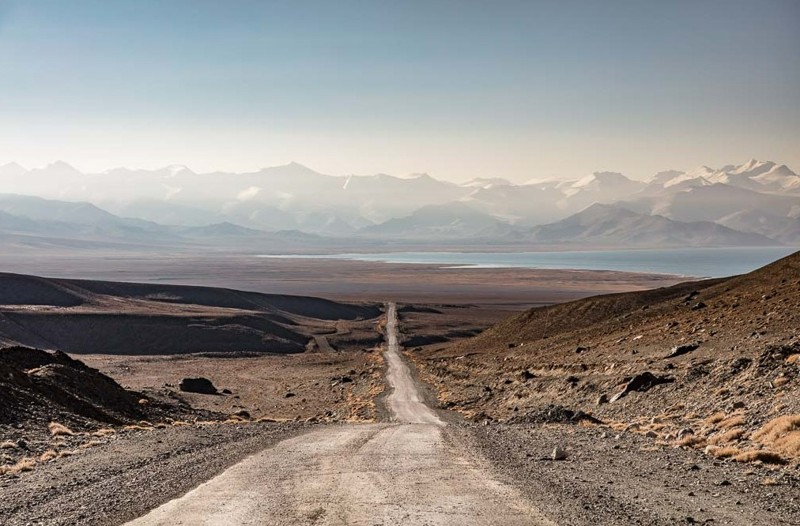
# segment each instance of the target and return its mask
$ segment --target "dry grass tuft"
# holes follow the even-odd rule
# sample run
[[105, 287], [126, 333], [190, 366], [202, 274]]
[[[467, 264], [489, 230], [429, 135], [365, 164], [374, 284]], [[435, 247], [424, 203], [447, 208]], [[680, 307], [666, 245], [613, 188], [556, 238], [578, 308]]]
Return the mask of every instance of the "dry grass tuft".
[[10, 474], [16, 476], [23, 472], [31, 471], [35, 468], [36, 460], [32, 458], [27, 457], [20, 460], [14, 465], [5, 467], [5, 473]]
[[7, 440], [0, 443], [0, 449], [16, 449], [19, 445], [15, 442], [10, 440]]
[[718, 445], [730, 443], [741, 439], [745, 432], [744, 428], [737, 427], [724, 432], [719, 433], [713, 436], [708, 439], [708, 443], [714, 445]]
[[171, 424], [171, 425], [176, 427], [183, 426], [190, 426], [192, 425], [188, 422], [184, 421], [173, 421]]
[[685, 447], [689, 447], [698, 448], [705, 447], [707, 441], [702, 437], [697, 436], [690, 434], [678, 439], [675, 443], [675, 445]]
[[706, 452], [712, 456], [716, 458], [728, 458], [736, 456], [742, 452], [738, 448], [729, 446], [725, 447], [710, 446], [706, 448]]
[[752, 435], [752, 439], [774, 450], [785, 454], [791, 457], [796, 457], [800, 456], [800, 415], [786, 415], [773, 419], [768, 422]]
[[82, 449], [88, 449], [103, 444], [103, 442], [95, 440], [92, 440], [88, 442], [80, 445], [81, 450]]
[[101, 437], [110, 436], [116, 434], [115, 430], [111, 428], [102, 428], [90, 434], [92, 435], [90, 436]]
[[799, 363], [800, 361], [800, 354], [792, 354], [786, 358], [786, 363], [791, 364]]
[[779, 455], [770, 451], [760, 450], [751, 450], [749, 451], [745, 451], [733, 457], [733, 460], [739, 462], [753, 462], [758, 461], [769, 464], [784, 464], [787, 462]]
[[58, 457], [61, 458], [72, 456], [78, 454], [78, 450], [64, 450], [59, 452]]
[[726, 417], [725, 413], [721, 412], [718, 412], [710, 416], [704, 420], [704, 423], [710, 425], [716, 424], [724, 420]]
[[132, 424], [134, 425], [127, 425], [123, 427], [123, 430], [130, 431], [134, 431], [138, 430], [145, 431], [152, 431], [154, 428], [150, 426], [141, 425], [137, 424]]
[[779, 483], [777, 479], [769, 477], [766, 478], [765, 478], [761, 481], [761, 485], [766, 486], [775, 486], [779, 485]]
[[718, 427], [722, 429], [727, 429], [736, 427], [741, 426], [745, 424], [745, 419], [743, 415], [736, 415], [725, 419], [718, 423]]
[[76, 434], [72, 430], [65, 426], [56, 422], [52, 422], [47, 426], [52, 436], [73, 436]]
[[46, 462], [53, 459], [58, 458], [58, 452], [52, 449], [50, 449], [46, 451], [39, 457], [39, 462]]

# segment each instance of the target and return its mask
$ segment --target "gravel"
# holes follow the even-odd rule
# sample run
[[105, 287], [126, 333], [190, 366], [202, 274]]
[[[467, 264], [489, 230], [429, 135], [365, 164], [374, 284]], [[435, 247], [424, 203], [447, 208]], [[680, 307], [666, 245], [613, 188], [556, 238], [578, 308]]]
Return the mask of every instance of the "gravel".
[[107, 443], [79, 451], [76, 455], [38, 464], [32, 472], [22, 473], [18, 478], [0, 477], [0, 523], [5, 526], [22, 525], [111, 525], [122, 524], [188, 491], [246, 457], [312, 426], [297, 424], [249, 423], [236, 425], [228, 424], [177, 427], [120, 433]]
[[[630, 433], [618, 434], [607, 428], [572, 425], [485, 425], [465, 424], [463, 428], [471, 437], [471, 441], [494, 467], [500, 479], [517, 487], [550, 519], [564, 525], [622, 525], [728, 524], [746, 526], [800, 524], [800, 470], [797, 466], [781, 468], [714, 460], [693, 451], [659, 445], [653, 440]], [[554, 447], [563, 447], [568, 455], [564, 461], [551, 461]]]

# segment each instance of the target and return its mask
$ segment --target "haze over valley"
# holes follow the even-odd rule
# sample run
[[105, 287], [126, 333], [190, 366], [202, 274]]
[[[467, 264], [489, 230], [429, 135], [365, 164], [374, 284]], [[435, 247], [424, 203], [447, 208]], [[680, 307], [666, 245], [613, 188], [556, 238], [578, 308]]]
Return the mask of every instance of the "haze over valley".
[[130, 247], [211, 246], [276, 252], [285, 251], [324, 251], [421, 244], [473, 247], [491, 245], [508, 251], [539, 247], [592, 248], [632, 248], [800, 245], [800, 177], [787, 166], [768, 161], [751, 160], [739, 165], [657, 173], [650, 181], [634, 181], [619, 172], [596, 172], [574, 180], [540, 179], [517, 185], [501, 178], [476, 179], [459, 184], [438, 180], [426, 174], [399, 177], [382, 174], [367, 176], [329, 176], [296, 163], [248, 173], [196, 173], [183, 165], [148, 171], [119, 168], [96, 174], [84, 174], [62, 161], [29, 171], [14, 163], [0, 167], [0, 235], [8, 246], [71, 242], [88, 248], [110, 243]]

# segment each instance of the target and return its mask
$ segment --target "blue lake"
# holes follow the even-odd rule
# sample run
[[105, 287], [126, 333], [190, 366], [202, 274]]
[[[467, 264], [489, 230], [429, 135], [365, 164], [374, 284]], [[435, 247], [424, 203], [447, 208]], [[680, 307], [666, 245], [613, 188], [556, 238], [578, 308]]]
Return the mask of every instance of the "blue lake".
[[454, 267], [497, 268], [583, 269], [594, 270], [608, 270], [672, 274], [701, 277], [721, 277], [746, 273], [795, 252], [799, 248], [787, 247], [769, 247], [765, 248], [702, 248], [680, 249], [578, 251], [499, 253], [457, 252], [404, 252], [321, 255], [299, 255], [259, 256], [264, 257], [317, 259], [338, 259], [407, 264], [430, 264]]

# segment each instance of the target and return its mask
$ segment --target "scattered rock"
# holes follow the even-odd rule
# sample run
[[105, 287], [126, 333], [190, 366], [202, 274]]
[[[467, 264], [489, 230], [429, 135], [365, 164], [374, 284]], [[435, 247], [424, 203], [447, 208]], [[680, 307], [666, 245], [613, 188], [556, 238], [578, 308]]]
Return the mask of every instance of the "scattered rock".
[[707, 307], [707, 305], [703, 302], [699, 302], [692, 306], [691, 310], [695, 311], [703, 309]]
[[204, 394], [218, 394], [218, 391], [211, 381], [206, 378], [200, 377], [196, 378], [185, 378], [180, 382], [179, 387], [180, 391]]
[[665, 358], [669, 359], [684, 355], [694, 351], [699, 348], [699, 344], [695, 343], [685, 344], [676, 346], [672, 348], [670, 353]]
[[532, 410], [522, 415], [517, 415], [508, 420], [509, 423], [531, 423], [535, 424], [546, 423], [578, 423], [584, 421], [596, 424], [602, 424], [602, 421], [581, 410], [574, 411], [561, 406], [551, 404], [545, 407]]
[[246, 410], [242, 409], [242, 410], [235, 411], [232, 416], [238, 417], [244, 419], [248, 419], [248, 421], [251, 417], [250, 413]]
[[224, 389], [220, 392], [223, 394], [229, 395], [233, 393], [232, 392], [231, 390], [226, 388], [227, 389]]
[[535, 376], [535, 375], [526, 369], [527, 370], [523, 370], [520, 374], [520, 378], [524, 381], [530, 380], [536, 377]]
[[654, 439], [658, 437], [658, 434], [651, 430], [645, 433], [645, 437], [649, 438]]
[[677, 434], [677, 438], [682, 438], [689, 435], [693, 435], [695, 434], [693, 429], [691, 428], [682, 428]]
[[625, 386], [622, 391], [613, 396], [610, 401], [612, 403], [620, 399], [632, 391], [644, 392], [657, 385], [674, 382], [674, 378], [667, 376], [657, 376], [647, 371], [633, 377]]
[[602, 394], [597, 398], [596, 405], [599, 406], [608, 403], [608, 397], [606, 394]]
[[284, 394], [284, 398], [289, 398], [294, 397], [297, 395], [294, 393], [289, 391]]
[[551, 455], [551, 459], [554, 460], [558, 461], [562, 460], [566, 460], [567, 456], [567, 453], [565, 449], [559, 446], [556, 446], [552, 452]]

